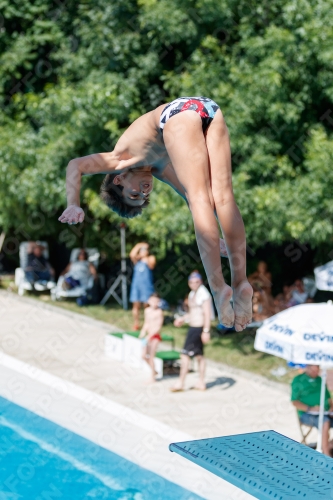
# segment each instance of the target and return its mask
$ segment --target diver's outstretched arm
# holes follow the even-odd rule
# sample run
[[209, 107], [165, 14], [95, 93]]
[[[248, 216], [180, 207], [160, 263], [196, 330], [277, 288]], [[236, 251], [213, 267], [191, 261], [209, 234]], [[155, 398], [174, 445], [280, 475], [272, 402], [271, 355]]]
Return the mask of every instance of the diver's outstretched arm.
[[58, 220], [63, 223], [75, 224], [84, 221], [84, 213], [80, 205], [80, 199], [81, 179], [82, 175], [105, 174], [113, 173], [117, 170], [120, 173], [131, 167], [137, 162], [137, 158], [125, 159], [121, 159], [121, 155], [113, 151], [111, 152], [94, 154], [82, 157], [76, 158], [70, 161], [67, 167], [66, 176], [67, 207]]

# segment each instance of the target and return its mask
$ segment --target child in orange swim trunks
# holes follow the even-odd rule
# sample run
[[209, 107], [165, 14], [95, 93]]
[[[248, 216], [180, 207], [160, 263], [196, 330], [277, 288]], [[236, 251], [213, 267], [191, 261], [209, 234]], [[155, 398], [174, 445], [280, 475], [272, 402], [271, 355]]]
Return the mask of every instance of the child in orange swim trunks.
[[144, 311], [144, 322], [139, 338], [143, 339], [143, 349], [142, 356], [152, 370], [151, 382], [155, 382], [156, 371], [154, 365], [154, 358], [158, 345], [161, 340], [160, 332], [164, 321], [163, 311], [160, 307], [160, 298], [157, 293], [153, 293], [148, 300], [148, 306]]

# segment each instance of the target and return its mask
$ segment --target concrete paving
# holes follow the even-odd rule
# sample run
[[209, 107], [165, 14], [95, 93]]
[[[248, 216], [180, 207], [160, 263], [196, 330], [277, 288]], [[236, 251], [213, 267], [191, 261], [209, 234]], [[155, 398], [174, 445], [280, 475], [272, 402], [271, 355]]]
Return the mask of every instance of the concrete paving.
[[[174, 377], [167, 377], [153, 385], [147, 385], [147, 374], [122, 363], [111, 360], [104, 355], [104, 335], [111, 331], [120, 331], [116, 327], [27, 298], [22, 298], [10, 293], [0, 292], [0, 351], [5, 354], [56, 377], [74, 384], [134, 411], [167, 426], [181, 435], [200, 438], [272, 429], [296, 440], [301, 439], [295, 409], [290, 404], [289, 388], [281, 384], [275, 384], [255, 375], [214, 363], [208, 363], [207, 374], [208, 389], [205, 393], [189, 389], [181, 393], [170, 393], [169, 389], [174, 382]], [[206, 498], [244, 499], [251, 497], [238, 490], [228, 489], [225, 482], [222, 493], [215, 494], [219, 484], [210, 482], [210, 486], [200, 491], [192, 490]], [[2, 378], [2, 394], [7, 391], [9, 398], [20, 404], [20, 398], [13, 398], [9, 373]], [[191, 372], [187, 381], [188, 389], [195, 384], [196, 374]], [[173, 455], [169, 455], [164, 458], [172, 463]], [[147, 462], [147, 467], [153, 469]]]

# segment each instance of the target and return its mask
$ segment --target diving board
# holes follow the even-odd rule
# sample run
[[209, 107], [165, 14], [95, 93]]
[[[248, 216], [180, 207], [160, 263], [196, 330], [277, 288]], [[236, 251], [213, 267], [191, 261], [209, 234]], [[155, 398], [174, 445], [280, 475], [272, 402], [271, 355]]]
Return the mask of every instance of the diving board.
[[[282, 435], [274, 431], [258, 432], [190, 441], [169, 444], [169, 449], [202, 467], [255, 497], [260, 500], [290, 500], [294, 499], [317, 500], [325, 500], [333, 497], [333, 459]], [[221, 489], [221, 499], [224, 493]]]

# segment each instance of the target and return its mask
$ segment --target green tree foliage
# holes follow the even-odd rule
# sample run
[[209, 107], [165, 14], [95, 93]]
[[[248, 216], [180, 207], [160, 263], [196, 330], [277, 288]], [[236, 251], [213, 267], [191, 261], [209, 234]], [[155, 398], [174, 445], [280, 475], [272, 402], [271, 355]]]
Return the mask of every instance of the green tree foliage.
[[[110, 150], [126, 127], [141, 114], [180, 95], [206, 95], [216, 100], [221, 107], [229, 127], [232, 143], [235, 193], [245, 220], [250, 245], [260, 245], [268, 241], [279, 243], [292, 237], [318, 246], [333, 239], [331, 192], [333, 185], [333, 87], [331, 78], [333, 66], [333, 0], [277, 0], [257, 2], [250, 0], [67, 0], [0, 0], [0, 228], [32, 237], [51, 235], [75, 245], [77, 236], [105, 248], [110, 247], [110, 238], [117, 242], [117, 233], [111, 231], [120, 220], [99, 201], [98, 192], [102, 176], [85, 177], [83, 184], [83, 204], [90, 219], [80, 228], [65, 228], [56, 221], [65, 204], [65, 168], [70, 158], [95, 152]], [[149, 238], [163, 254], [173, 243], [186, 244], [193, 240], [192, 222], [185, 203], [167, 187], [156, 181], [151, 205], [142, 217], [128, 222], [133, 235]]]

